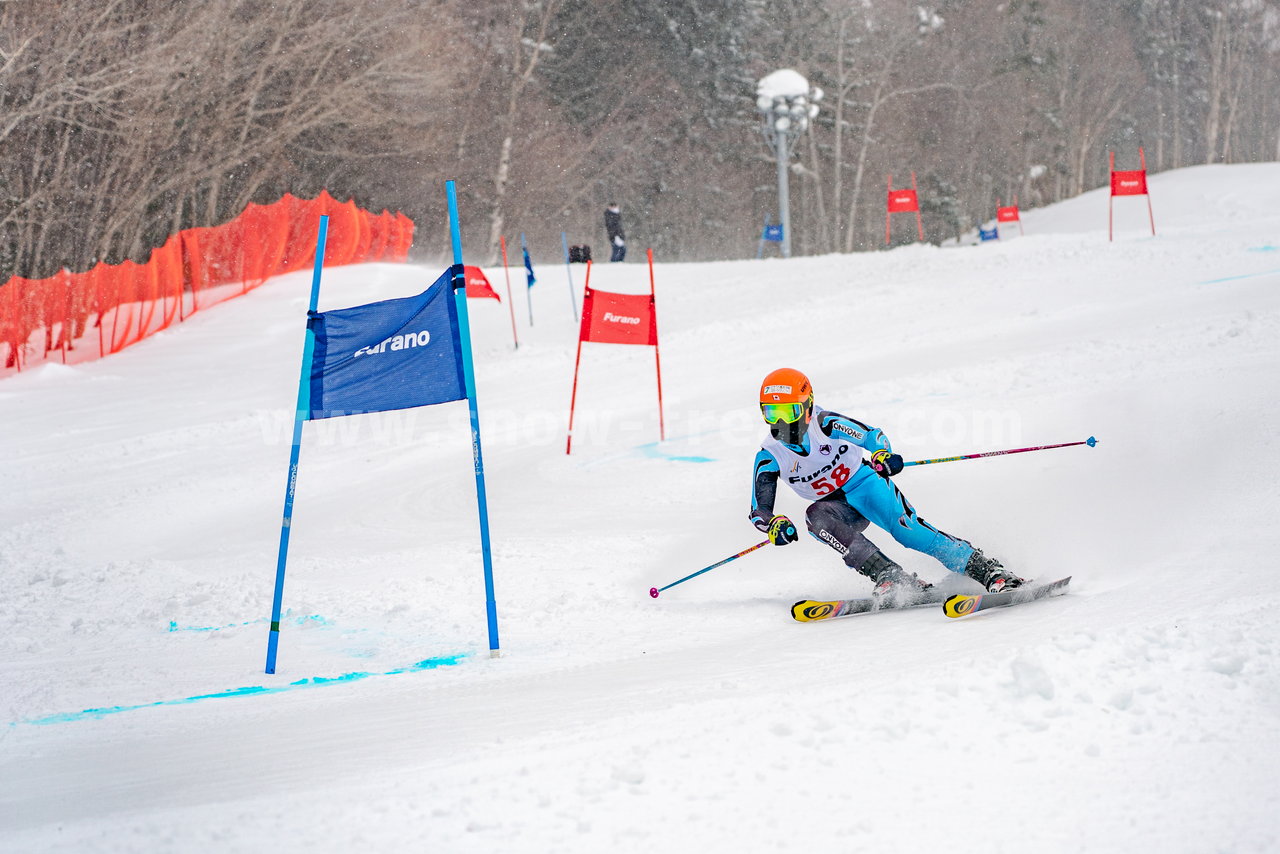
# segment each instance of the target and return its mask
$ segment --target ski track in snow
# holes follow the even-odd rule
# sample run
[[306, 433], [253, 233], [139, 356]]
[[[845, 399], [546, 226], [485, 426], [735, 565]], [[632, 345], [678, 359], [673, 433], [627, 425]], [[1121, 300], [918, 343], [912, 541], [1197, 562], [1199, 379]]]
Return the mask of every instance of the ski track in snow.
[[[659, 443], [651, 351], [585, 344], [572, 457], [562, 453], [576, 333], [562, 267], [538, 260], [534, 327], [515, 283], [521, 347], [512, 352], [507, 305], [471, 301], [503, 657], [489, 659], [465, 405], [455, 404], [306, 425], [277, 676], [261, 673], [309, 276], [290, 275], [103, 361], [42, 367], [0, 380], [0, 626], [0, 852], [362, 850], [388, 845], [438, 852], [752, 851], [1263, 852], [1280, 848], [1280, 638], [1273, 554], [1280, 548], [1276, 378], [1280, 360], [1280, 164], [1185, 169], [1151, 177], [1158, 236], [1118, 199], [1116, 242], [1106, 242], [1103, 191], [1023, 215], [1027, 236], [992, 244], [781, 260], [659, 265], [656, 278], [668, 441]], [[799, 626], [787, 614], [793, 600], [864, 595], [870, 586], [810, 537], [790, 549], [764, 549], [650, 599], [646, 593], [759, 541], [747, 521], [750, 462], [763, 432], [753, 402], [760, 376], [781, 364], [808, 371], [822, 404], [884, 428], [908, 460], [1097, 437], [1100, 445], [908, 469], [896, 480], [924, 517], [1038, 579], [1074, 575], [1069, 595], [953, 622], [930, 608]], [[414, 293], [436, 277], [429, 267], [371, 265], [325, 271], [321, 309]], [[595, 264], [593, 288], [647, 292], [644, 266]], [[869, 531], [906, 568], [961, 589], [969, 582]], [[804, 503], [780, 493], [779, 510], [801, 519]]]

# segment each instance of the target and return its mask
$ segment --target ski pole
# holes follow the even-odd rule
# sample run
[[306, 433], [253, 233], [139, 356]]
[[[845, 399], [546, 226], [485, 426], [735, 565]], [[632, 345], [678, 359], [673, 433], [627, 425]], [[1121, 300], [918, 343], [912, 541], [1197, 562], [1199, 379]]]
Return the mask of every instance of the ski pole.
[[661, 591], [668, 589], [725, 564], [756, 550], [770, 544], [771, 540], [766, 540], [742, 551], [736, 554], [678, 580], [659, 588], [655, 587], [650, 589], [649, 595], [654, 598], [658, 598]]
[[1087, 440], [1067, 443], [981, 453], [934, 459], [907, 462], [903, 463], [903, 467], [930, 464], [995, 456], [1028, 452], [1082, 445], [1094, 446], [1099, 442], [1096, 438], [1091, 436]]

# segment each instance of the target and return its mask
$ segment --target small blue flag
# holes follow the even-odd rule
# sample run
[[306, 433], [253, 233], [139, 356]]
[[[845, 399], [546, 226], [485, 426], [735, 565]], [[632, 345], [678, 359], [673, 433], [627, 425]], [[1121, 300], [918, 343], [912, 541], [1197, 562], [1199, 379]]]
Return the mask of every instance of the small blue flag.
[[998, 239], [998, 227], [993, 226], [990, 230], [979, 228], [979, 233], [980, 241], [985, 241]]
[[783, 227], [780, 223], [775, 225], [766, 225], [761, 238], [766, 241], [779, 242], [784, 240]]
[[420, 295], [338, 310], [309, 313], [308, 325], [316, 337], [310, 373], [310, 419], [319, 419], [353, 414], [403, 409], [465, 399], [466, 395], [457, 311], [451, 282], [453, 273], [451, 268]]
[[527, 285], [530, 289], [536, 282], [536, 280], [527, 248], [523, 248], [523, 256], [527, 279]]

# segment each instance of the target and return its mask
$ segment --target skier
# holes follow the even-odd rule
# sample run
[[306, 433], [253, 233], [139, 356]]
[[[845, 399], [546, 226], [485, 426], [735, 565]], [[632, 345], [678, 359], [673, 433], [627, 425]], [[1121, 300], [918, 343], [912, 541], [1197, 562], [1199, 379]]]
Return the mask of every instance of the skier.
[[782, 476], [798, 495], [812, 502], [805, 511], [808, 531], [842, 555], [846, 565], [874, 581], [873, 595], [916, 598], [933, 585], [906, 571], [877, 548], [863, 533], [872, 521], [902, 545], [934, 557], [953, 572], [964, 573], [992, 592], [1020, 587], [1024, 581], [966, 541], [944, 533], [923, 520], [889, 478], [901, 471], [904, 463], [882, 431], [835, 412], [814, 408], [813, 390], [807, 377], [796, 369], [782, 368], [767, 374], [760, 389], [760, 408], [770, 431], [755, 459], [751, 520], [777, 546], [798, 540], [796, 527], [785, 515], [773, 514], [778, 479]]

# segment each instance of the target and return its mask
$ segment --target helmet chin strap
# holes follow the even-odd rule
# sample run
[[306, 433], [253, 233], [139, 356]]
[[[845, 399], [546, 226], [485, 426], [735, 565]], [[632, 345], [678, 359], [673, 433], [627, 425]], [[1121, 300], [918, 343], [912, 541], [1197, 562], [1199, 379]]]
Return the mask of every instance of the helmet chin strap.
[[807, 436], [808, 418], [803, 418], [793, 423], [778, 422], [770, 426], [770, 431], [774, 438], [782, 443], [797, 447], [804, 448], [807, 443]]

